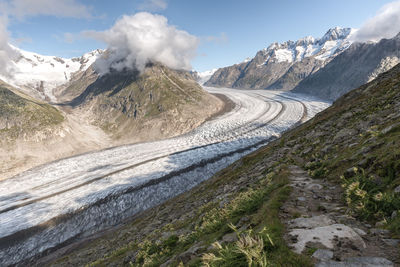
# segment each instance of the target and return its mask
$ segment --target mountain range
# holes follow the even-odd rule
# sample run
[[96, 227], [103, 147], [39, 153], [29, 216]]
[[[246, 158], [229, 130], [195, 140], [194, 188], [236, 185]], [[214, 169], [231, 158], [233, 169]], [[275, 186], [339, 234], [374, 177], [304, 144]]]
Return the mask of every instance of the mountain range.
[[[356, 29], [336, 27], [328, 30], [322, 38], [316, 39], [309, 36], [295, 42], [288, 41], [281, 44], [273, 43], [269, 47], [259, 51], [254, 58], [232, 66], [218, 69], [204, 85], [210, 86], [255, 89], [290, 90], [310, 94], [329, 100], [334, 100], [351, 89], [371, 80], [380, 73], [389, 69], [399, 62], [400, 56], [399, 52], [400, 46], [397, 36], [390, 40], [384, 39], [377, 43], [358, 43], [353, 41]], [[349, 70], [342, 65], [351, 66]]]

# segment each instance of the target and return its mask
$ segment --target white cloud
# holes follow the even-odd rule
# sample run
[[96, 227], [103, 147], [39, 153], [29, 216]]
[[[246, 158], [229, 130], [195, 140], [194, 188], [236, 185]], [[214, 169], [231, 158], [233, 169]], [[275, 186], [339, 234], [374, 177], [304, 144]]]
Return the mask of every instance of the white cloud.
[[396, 1], [387, 4], [382, 7], [374, 17], [366, 21], [363, 25], [355, 34], [353, 38], [356, 41], [364, 42], [367, 41], [378, 41], [383, 38], [391, 38], [400, 32], [400, 1]]
[[7, 30], [7, 17], [3, 16], [0, 16], [0, 74], [6, 76], [11, 76], [13, 68], [12, 61], [14, 59], [18, 56], [18, 53], [9, 45], [8, 40], [9, 38]]
[[67, 32], [63, 34], [63, 38], [62, 38], [64, 42], [69, 43], [73, 43], [76, 39], [77, 38], [76, 34], [71, 33]]
[[166, 0], [145, 0], [139, 5], [138, 9], [144, 11], [157, 11], [164, 10], [167, 8], [167, 4]]
[[230, 40], [229, 39], [226, 33], [224, 32], [223, 32], [218, 36], [207, 36], [203, 39], [205, 39], [205, 41], [210, 42], [214, 42], [218, 44], [221, 44], [226, 43]]
[[74, 0], [16, 0], [11, 0], [8, 5], [8, 13], [20, 19], [30, 16], [47, 15], [59, 17], [84, 18], [91, 18], [92, 16], [90, 10], [90, 8]]
[[105, 57], [98, 59], [95, 64], [96, 70], [101, 74], [107, 73], [111, 68], [119, 71], [125, 68], [136, 68], [142, 71], [148, 62], [159, 62], [173, 69], [183, 69], [190, 70], [191, 66], [190, 61], [196, 54], [198, 39], [194, 36], [173, 26], [169, 25], [167, 20], [164, 16], [151, 14], [146, 12], [142, 12], [131, 16], [124, 16], [116, 22], [114, 26], [108, 30], [101, 32], [92, 31], [84, 32], [84, 35], [105, 42], [108, 46], [109, 54]]

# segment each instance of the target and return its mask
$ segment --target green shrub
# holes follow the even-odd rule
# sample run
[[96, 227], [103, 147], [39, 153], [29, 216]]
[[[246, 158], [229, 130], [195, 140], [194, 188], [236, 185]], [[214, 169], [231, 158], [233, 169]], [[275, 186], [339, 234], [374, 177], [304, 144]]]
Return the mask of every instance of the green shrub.
[[396, 194], [388, 189], [392, 178], [389, 176], [382, 181], [378, 181], [372, 176], [367, 176], [363, 169], [354, 168], [355, 175], [347, 179], [343, 176], [341, 176], [342, 186], [345, 190], [345, 198], [346, 202], [351, 209], [365, 219], [374, 219], [378, 220], [385, 219], [391, 216], [392, 212], [396, 210], [400, 207], [400, 197]]

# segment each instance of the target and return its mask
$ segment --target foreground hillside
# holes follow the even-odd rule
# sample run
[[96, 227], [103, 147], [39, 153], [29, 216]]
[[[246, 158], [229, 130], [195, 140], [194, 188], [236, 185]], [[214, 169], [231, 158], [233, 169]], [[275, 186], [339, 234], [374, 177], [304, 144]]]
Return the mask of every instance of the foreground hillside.
[[[400, 263], [399, 253], [400, 223], [400, 177], [400, 64], [371, 82], [341, 97], [332, 106], [304, 124], [290, 131], [264, 148], [242, 159], [195, 188], [157, 207], [147, 211], [124, 225], [111, 230], [99, 238], [88, 239], [77, 247], [72, 246], [42, 260], [41, 264], [46, 262], [58, 266], [82, 265], [101, 266], [119, 265], [134, 266], [202, 266], [245, 266], [252, 264], [259, 266], [309, 266], [320, 261], [319, 266], [360, 266], [393, 266]], [[292, 251], [287, 245], [292, 245], [299, 254]], [[314, 236], [312, 240], [306, 238]]]

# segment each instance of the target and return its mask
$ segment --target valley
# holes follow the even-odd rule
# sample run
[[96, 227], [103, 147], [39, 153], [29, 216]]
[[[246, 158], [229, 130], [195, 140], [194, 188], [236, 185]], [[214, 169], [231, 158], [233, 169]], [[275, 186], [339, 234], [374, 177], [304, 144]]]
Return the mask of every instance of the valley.
[[[0, 219], [2, 223], [0, 237], [2, 265], [7, 265], [31, 259], [66, 242], [84, 237], [119, 223], [137, 213], [161, 203], [174, 196], [186, 191], [210, 177], [223, 168], [276, 138], [284, 131], [311, 118], [330, 104], [312, 97], [276, 91], [248, 91], [227, 89], [206, 88], [209, 93], [225, 95], [235, 104], [233, 110], [206, 122], [198, 128], [184, 135], [160, 141], [121, 146], [56, 161], [27, 171], [13, 178], [0, 182]], [[5, 255], [15, 255], [10, 258]]]
[[305, 267], [400, 267], [400, 0], [327, 2], [295, 1], [288, 3], [274, 1], [180, 1], [159, 0], [117, 1], [51, 0], [42, 1], [0, 0], [0, 266], [40, 266], [63, 267], [78, 266], [181, 267], [268, 267], [272, 266]]

